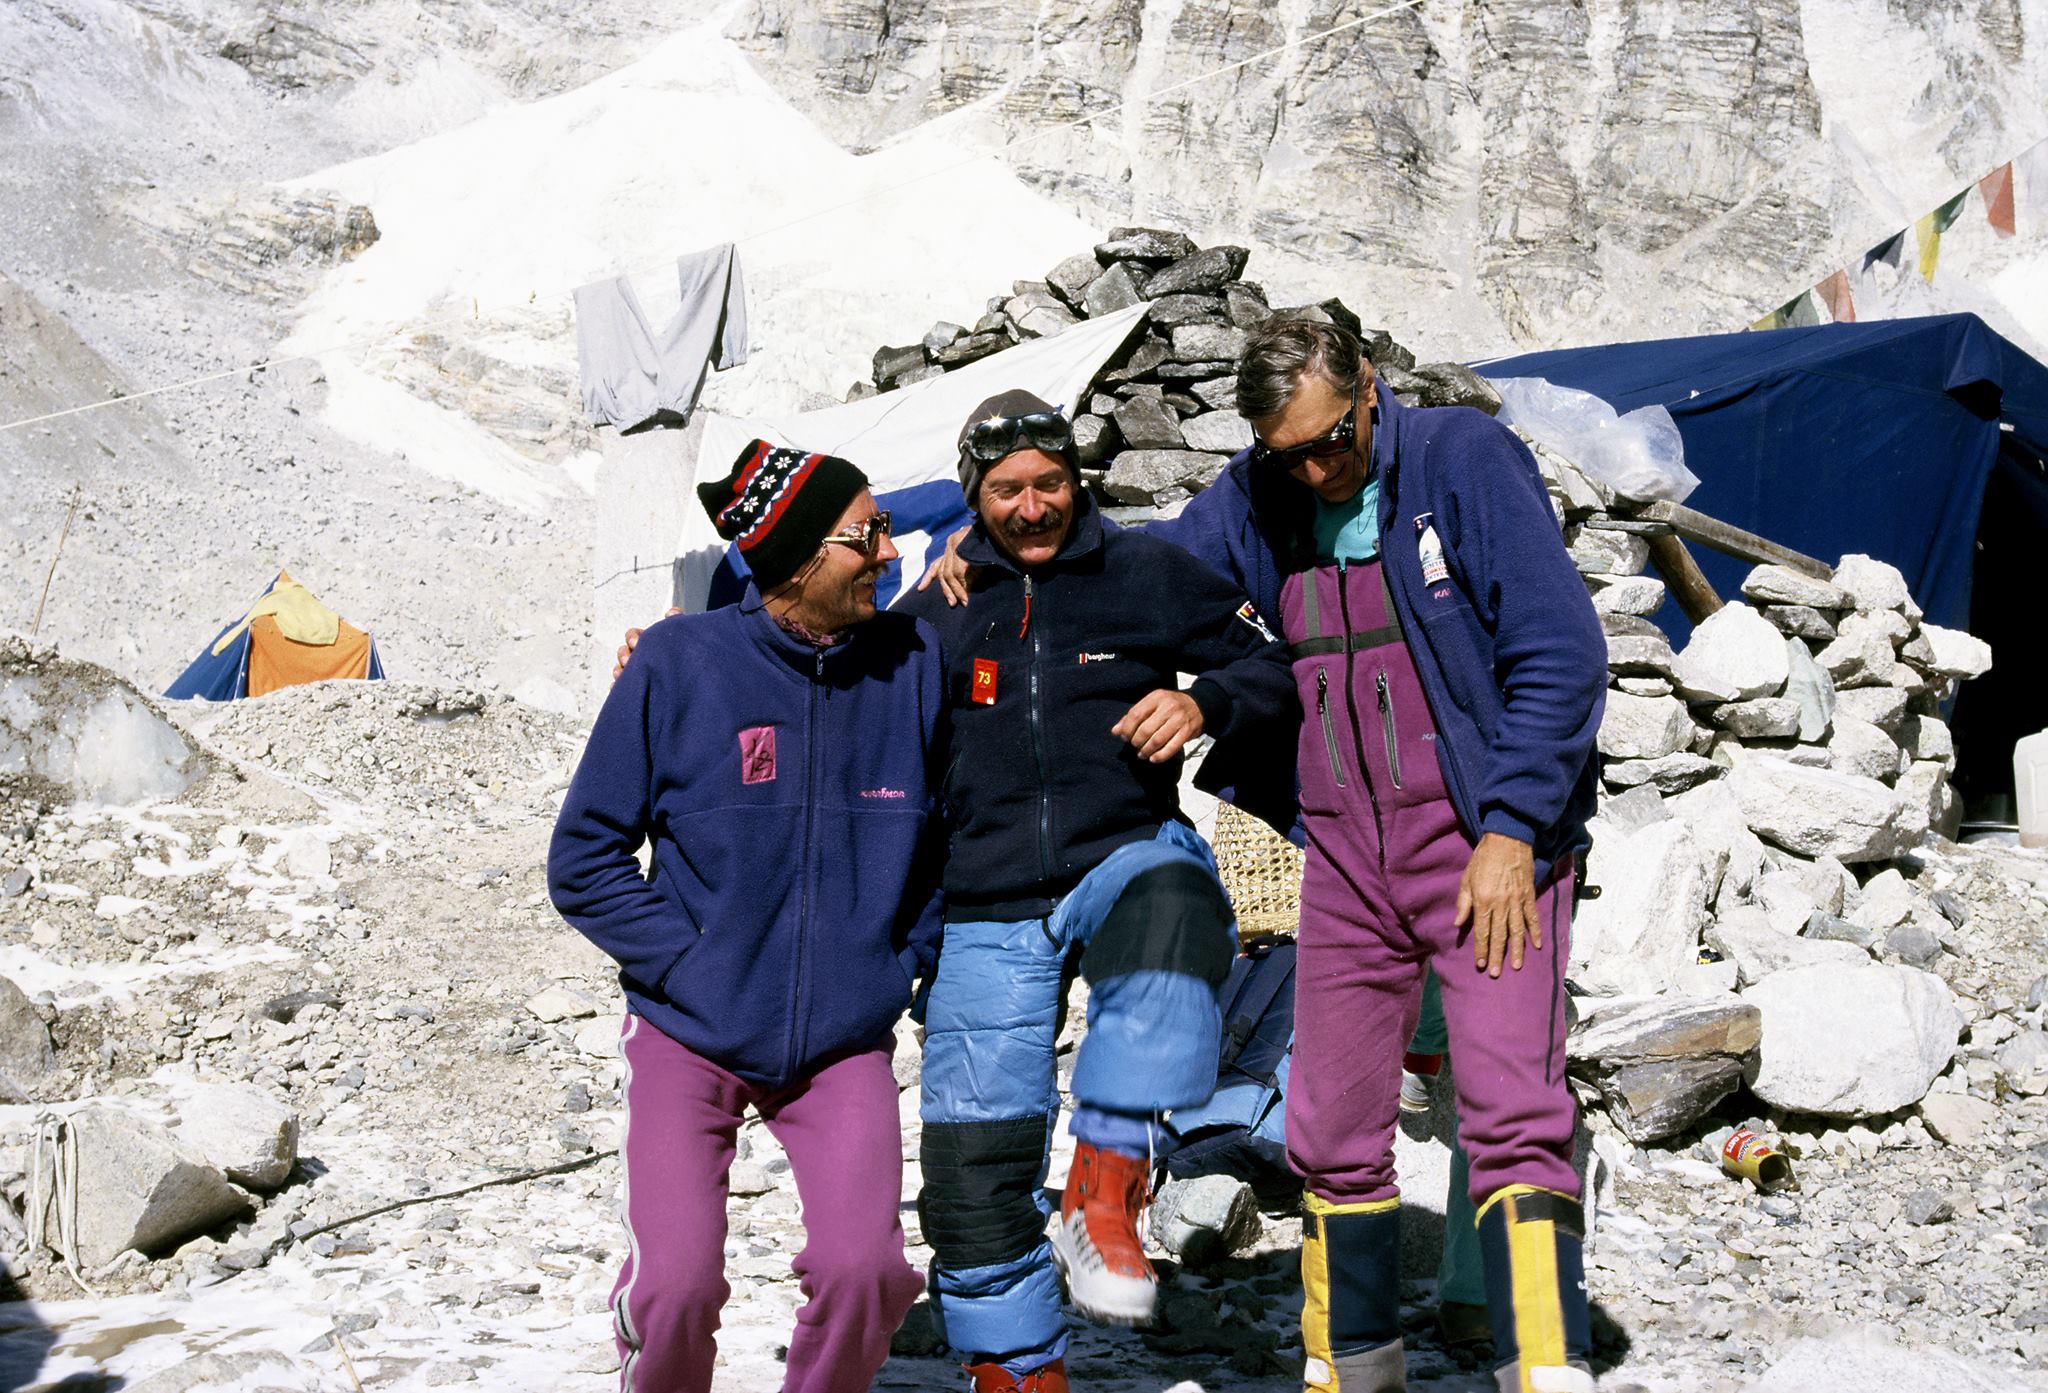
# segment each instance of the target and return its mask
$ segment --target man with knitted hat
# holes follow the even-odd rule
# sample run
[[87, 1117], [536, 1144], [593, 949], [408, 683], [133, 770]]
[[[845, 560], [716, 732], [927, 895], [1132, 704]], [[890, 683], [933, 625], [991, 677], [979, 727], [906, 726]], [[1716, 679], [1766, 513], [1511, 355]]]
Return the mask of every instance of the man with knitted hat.
[[[711, 1386], [724, 1279], [726, 1182], [743, 1113], [753, 1108], [787, 1152], [802, 1203], [807, 1242], [792, 1262], [806, 1300], [787, 1348], [786, 1393], [862, 1393], [887, 1357], [889, 1340], [922, 1286], [902, 1254], [900, 1141], [891, 1055], [894, 1023], [932, 967], [940, 926], [938, 873], [945, 849], [932, 781], [946, 690], [935, 634], [913, 617], [875, 612], [875, 579], [896, 553], [863, 474], [846, 460], [753, 442], [725, 478], [698, 490], [717, 528], [745, 557], [753, 578], [740, 605], [666, 620], [647, 629], [600, 713], [558, 819], [549, 855], [549, 890], [562, 916], [617, 960], [628, 1007], [622, 1033], [627, 1258], [612, 1297], [623, 1393], [705, 1393]], [[651, 871], [643, 876], [634, 853], [652, 843]]]
[[[1080, 486], [1068, 420], [1051, 405], [1026, 392], [1003, 392], [972, 411], [958, 436], [962, 487], [976, 519], [960, 553], [979, 568], [964, 606], [950, 609], [935, 591], [906, 596], [899, 608], [933, 624], [945, 649], [950, 727], [943, 793], [954, 835], [945, 874], [946, 930], [925, 1019], [921, 1223], [934, 1252], [932, 1307], [950, 1346], [966, 1355], [977, 1393], [1065, 1393], [1065, 1335], [1054, 1264], [1065, 1272], [1071, 1303], [1088, 1315], [1129, 1324], [1150, 1318], [1157, 1285], [1137, 1234], [1160, 1113], [1206, 1101], [1213, 1087], [1222, 1023], [1216, 996], [1235, 951], [1232, 915], [1208, 846], [1183, 817], [1176, 796], [1182, 749], [1192, 738], [1298, 719], [1282, 646], [1243, 615], [1245, 598], [1184, 550], [1107, 524]], [[1054, 1050], [1067, 987], [1076, 973], [1089, 981], [1088, 1029], [1072, 1068], [1074, 1158], [1050, 1244], [1040, 1190], [1059, 1103]]]

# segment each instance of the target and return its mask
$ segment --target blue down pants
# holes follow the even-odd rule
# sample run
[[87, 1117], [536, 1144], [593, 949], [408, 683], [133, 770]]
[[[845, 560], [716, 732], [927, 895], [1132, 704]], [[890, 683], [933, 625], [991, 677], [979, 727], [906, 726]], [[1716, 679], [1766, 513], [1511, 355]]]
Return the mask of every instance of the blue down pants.
[[1190, 827], [1168, 822], [1152, 840], [1124, 845], [1107, 857], [1045, 919], [948, 924], [927, 1010], [923, 1071], [920, 1220], [935, 1257], [930, 1282], [933, 1309], [948, 1343], [962, 1354], [999, 1359], [1019, 1373], [1061, 1356], [1066, 1343], [1057, 1283], [1045, 1230], [1051, 1208], [1041, 1192], [1058, 1103], [1054, 1044], [1067, 981], [1075, 968], [1089, 983], [1088, 1025], [1072, 1073], [1076, 1136], [1110, 1145], [1144, 1145], [1150, 1118], [1207, 1101], [1215, 1084], [1222, 1026], [1217, 993], [1235, 953], [1234, 920], [1208, 845]]

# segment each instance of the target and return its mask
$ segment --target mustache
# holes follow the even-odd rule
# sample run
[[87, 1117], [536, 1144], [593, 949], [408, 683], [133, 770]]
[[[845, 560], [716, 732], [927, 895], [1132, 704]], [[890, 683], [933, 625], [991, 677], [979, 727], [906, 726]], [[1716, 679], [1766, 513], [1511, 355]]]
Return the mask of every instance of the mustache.
[[1003, 534], [1008, 538], [1021, 540], [1059, 531], [1066, 525], [1066, 516], [1060, 509], [1048, 508], [1041, 518], [1034, 522], [1015, 516], [1006, 520], [1002, 527]]

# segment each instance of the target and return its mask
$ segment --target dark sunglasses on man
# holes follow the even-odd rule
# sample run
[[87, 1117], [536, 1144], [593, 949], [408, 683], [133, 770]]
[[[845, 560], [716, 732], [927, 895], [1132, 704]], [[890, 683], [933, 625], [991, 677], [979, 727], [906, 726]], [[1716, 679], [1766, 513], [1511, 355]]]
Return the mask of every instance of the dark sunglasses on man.
[[971, 457], [984, 463], [996, 463], [1021, 448], [1035, 448], [1051, 453], [1063, 453], [1072, 442], [1071, 424], [1059, 412], [1042, 412], [1013, 417], [997, 417], [976, 423], [967, 434], [965, 449]]
[[1276, 448], [1256, 440], [1252, 449], [1251, 461], [1256, 467], [1288, 472], [1300, 467], [1310, 459], [1325, 459], [1340, 455], [1352, 449], [1356, 439], [1357, 394], [1354, 390], [1352, 406], [1328, 432], [1311, 440], [1287, 448]]
[[821, 541], [858, 548], [867, 558], [872, 559], [879, 553], [882, 539], [892, 534], [892, 519], [890, 510], [879, 510], [845, 532], [826, 536]]

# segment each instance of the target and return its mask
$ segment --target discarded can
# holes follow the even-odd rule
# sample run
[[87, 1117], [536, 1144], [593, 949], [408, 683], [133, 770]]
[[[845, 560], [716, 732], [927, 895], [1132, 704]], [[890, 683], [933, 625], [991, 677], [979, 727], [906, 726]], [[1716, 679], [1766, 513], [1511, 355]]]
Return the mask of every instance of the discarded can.
[[1749, 1180], [1761, 1191], [1766, 1193], [1790, 1186], [1794, 1182], [1790, 1159], [1776, 1149], [1768, 1140], [1747, 1129], [1741, 1129], [1732, 1133], [1723, 1145], [1721, 1163], [1724, 1171], [1733, 1176]]

